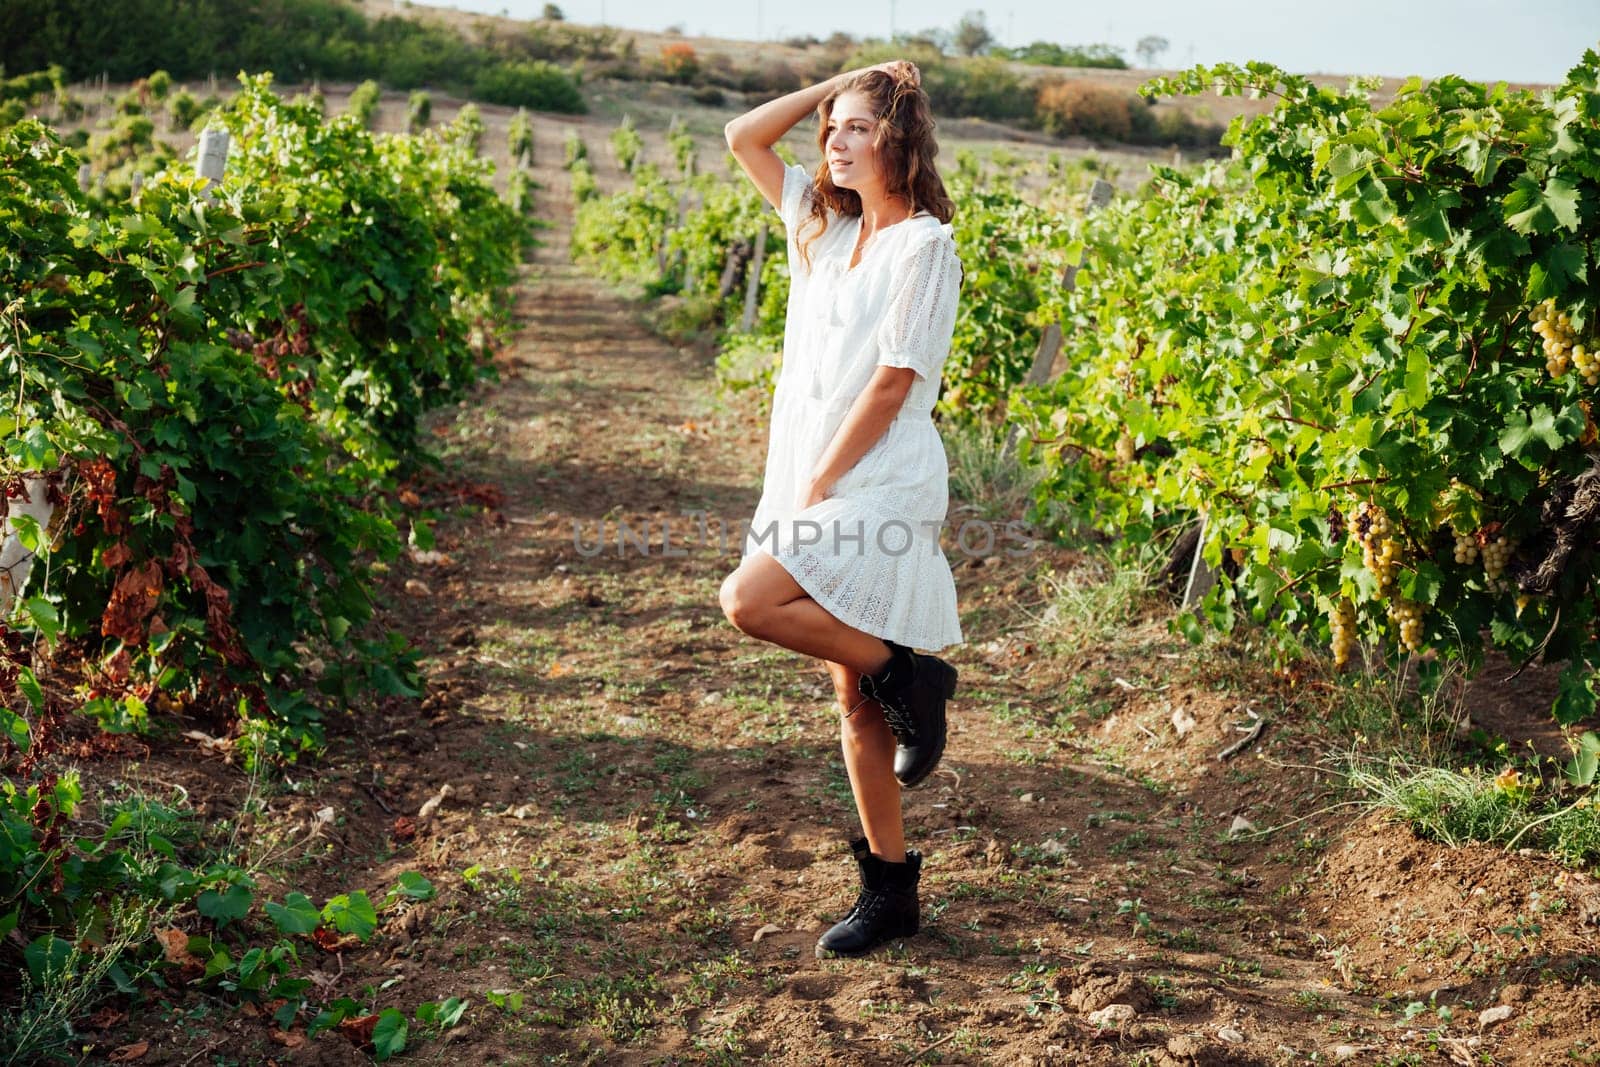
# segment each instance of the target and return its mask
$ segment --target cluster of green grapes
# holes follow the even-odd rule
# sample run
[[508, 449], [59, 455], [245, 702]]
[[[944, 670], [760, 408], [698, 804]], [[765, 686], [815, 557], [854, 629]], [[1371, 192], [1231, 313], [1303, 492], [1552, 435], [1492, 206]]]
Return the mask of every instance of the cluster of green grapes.
[[1382, 508], [1370, 502], [1362, 502], [1357, 508], [1350, 529], [1351, 534], [1361, 546], [1364, 566], [1377, 578], [1379, 595], [1386, 596], [1392, 592], [1398, 571], [1399, 545], [1392, 537], [1393, 527], [1389, 518]]
[[1499, 523], [1492, 523], [1478, 531], [1465, 533], [1452, 525], [1454, 541], [1453, 558], [1458, 565], [1469, 565], [1481, 559], [1489, 589], [1500, 589], [1504, 587], [1502, 576], [1515, 548], [1515, 542], [1503, 534]]
[[1136, 457], [1135, 439], [1127, 433], [1123, 433], [1117, 440], [1115, 446], [1115, 454], [1118, 460], [1124, 464], [1132, 463]]
[[1332, 650], [1335, 668], [1341, 668], [1347, 663], [1356, 644], [1357, 622], [1354, 606], [1348, 598], [1340, 597], [1334, 604], [1329, 617]]
[[1501, 577], [1515, 547], [1513, 542], [1501, 533], [1486, 542], [1481, 550], [1484, 569], [1491, 588], [1498, 588], [1501, 584]]
[[1589, 386], [1600, 385], [1600, 358], [1579, 341], [1579, 336], [1573, 328], [1570, 316], [1565, 312], [1558, 312], [1553, 300], [1547, 299], [1535, 307], [1533, 318], [1533, 332], [1542, 339], [1547, 371], [1555, 378], [1559, 378], [1574, 365]]
[[1422, 646], [1424, 605], [1416, 602], [1395, 597], [1388, 604], [1388, 616], [1397, 625], [1401, 644], [1410, 652], [1418, 652]]

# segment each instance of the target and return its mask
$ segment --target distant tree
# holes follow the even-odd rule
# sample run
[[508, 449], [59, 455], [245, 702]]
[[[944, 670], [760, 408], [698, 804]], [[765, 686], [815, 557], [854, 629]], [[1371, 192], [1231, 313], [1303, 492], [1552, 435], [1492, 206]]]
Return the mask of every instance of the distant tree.
[[952, 40], [957, 51], [968, 56], [976, 56], [989, 50], [995, 42], [993, 35], [987, 26], [985, 14], [981, 11], [971, 11], [962, 16], [955, 29]]
[[1060, 67], [1083, 67], [1117, 69], [1126, 69], [1128, 64], [1118, 48], [1105, 44], [1098, 44], [1066, 46], [1044, 41], [1035, 41], [1028, 45], [1009, 49], [1010, 58], [1023, 62]]
[[1144, 67], [1154, 67], [1162, 54], [1169, 50], [1170, 44], [1167, 38], [1157, 35], [1146, 35], [1138, 40], [1134, 48]]
[[565, 20], [564, 13], [560, 7], [553, 3], [546, 3], [543, 7], [541, 18], [546, 21], [560, 22]]

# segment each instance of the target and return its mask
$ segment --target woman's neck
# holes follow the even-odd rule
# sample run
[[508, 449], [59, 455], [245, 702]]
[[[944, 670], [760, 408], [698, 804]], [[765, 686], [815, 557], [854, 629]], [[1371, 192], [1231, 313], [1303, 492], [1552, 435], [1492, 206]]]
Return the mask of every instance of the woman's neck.
[[862, 206], [862, 225], [864, 233], [874, 233], [888, 226], [893, 225], [910, 217], [911, 212], [909, 203], [902, 197], [892, 196], [881, 190], [867, 190], [859, 193]]

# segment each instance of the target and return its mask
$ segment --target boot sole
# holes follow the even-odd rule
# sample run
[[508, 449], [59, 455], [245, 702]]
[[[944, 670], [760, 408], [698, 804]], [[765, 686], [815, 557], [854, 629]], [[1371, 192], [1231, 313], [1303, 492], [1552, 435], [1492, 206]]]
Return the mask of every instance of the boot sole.
[[[924, 771], [916, 777], [904, 780], [897, 778], [903, 788], [915, 788], [927, 780], [942, 759], [945, 748], [946, 737], [941, 735], [936, 753]], [[944, 696], [947, 701], [954, 697], [957, 687], [958, 672], [955, 668], [941, 661], [938, 665], [943, 675], [941, 686]]]
[[915, 936], [919, 931], [920, 923], [912, 923], [909, 930], [903, 929], [897, 933], [886, 937], [857, 951], [847, 951], [825, 948], [819, 941], [814, 948], [814, 956], [818, 959], [843, 958], [858, 958], [869, 955], [894, 941]]

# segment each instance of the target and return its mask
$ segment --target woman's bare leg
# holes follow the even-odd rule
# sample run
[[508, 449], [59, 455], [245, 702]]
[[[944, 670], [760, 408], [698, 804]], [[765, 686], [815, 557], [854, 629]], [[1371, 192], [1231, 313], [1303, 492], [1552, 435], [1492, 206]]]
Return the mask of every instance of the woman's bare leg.
[[905, 846], [900, 786], [892, 771], [897, 742], [884, 719], [880, 704], [859, 694], [860, 672], [841, 663], [825, 661], [833, 682], [841, 713], [841, 746], [859, 817], [871, 851], [881, 859], [894, 863], [903, 862]]
[[720, 593], [721, 606], [730, 622], [748, 635], [820, 659], [841, 664], [861, 673], [878, 673], [892, 657], [888, 646], [880, 639], [843, 623], [810, 598], [784, 567], [764, 551], [752, 551], [724, 581]]
[[721, 586], [721, 604], [729, 620], [746, 634], [825, 661], [841, 711], [841, 746], [858, 813], [872, 853], [889, 862], [903, 862], [905, 845], [899, 782], [892, 772], [897, 743], [878, 703], [859, 694], [860, 675], [880, 671], [892, 655], [883, 640], [843, 623], [809, 597], [783, 566], [763, 551], [750, 553]]

